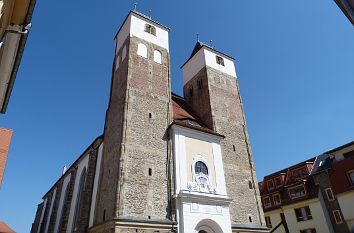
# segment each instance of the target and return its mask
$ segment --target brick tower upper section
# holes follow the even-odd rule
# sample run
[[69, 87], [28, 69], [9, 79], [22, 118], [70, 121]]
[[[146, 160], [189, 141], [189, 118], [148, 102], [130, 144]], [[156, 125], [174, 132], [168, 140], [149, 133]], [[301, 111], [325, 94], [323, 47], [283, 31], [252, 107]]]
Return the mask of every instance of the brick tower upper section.
[[116, 48], [112, 74], [111, 89], [109, 105], [106, 115], [106, 120], [104, 136], [104, 145], [97, 205], [95, 216], [95, 223], [98, 224], [120, 216], [159, 219], [165, 219], [169, 211], [167, 159], [168, 153], [168, 144], [165, 138], [166, 131], [171, 121], [170, 110], [171, 106], [170, 73], [168, 35], [169, 29], [141, 14], [136, 12], [130, 12], [116, 35]]
[[227, 192], [233, 200], [230, 206], [231, 219], [233, 224], [241, 223], [262, 224], [263, 217], [252, 155], [249, 145], [247, 132], [242, 104], [239, 91], [233, 58], [210, 47], [199, 42], [197, 42], [191, 56], [182, 67], [184, 86], [184, 96], [188, 102], [209, 127], [216, 132], [225, 136], [221, 143]]

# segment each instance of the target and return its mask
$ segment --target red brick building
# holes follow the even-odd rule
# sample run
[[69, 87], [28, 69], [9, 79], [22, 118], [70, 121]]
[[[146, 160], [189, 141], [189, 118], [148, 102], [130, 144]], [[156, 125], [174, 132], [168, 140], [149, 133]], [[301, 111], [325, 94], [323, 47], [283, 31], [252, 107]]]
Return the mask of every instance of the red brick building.
[[9, 148], [12, 135], [12, 130], [7, 129], [3, 128], [0, 128], [0, 189], [1, 187], [2, 182], [7, 159]]

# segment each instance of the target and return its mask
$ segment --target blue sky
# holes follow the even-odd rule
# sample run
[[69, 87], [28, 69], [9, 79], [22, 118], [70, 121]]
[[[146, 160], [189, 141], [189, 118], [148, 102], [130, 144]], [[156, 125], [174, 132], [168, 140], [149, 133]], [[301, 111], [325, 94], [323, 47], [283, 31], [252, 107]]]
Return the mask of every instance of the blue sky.
[[[308, 0], [288, 1], [279, 0], [267, 1], [179, 1], [145, 0], [138, 3], [138, 10], [146, 14], [152, 9], [152, 18], [171, 28], [170, 37], [172, 88], [175, 93], [182, 94], [182, 80], [180, 67], [191, 53], [198, 32], [202, 41], [207, 42], [212, 38], [215, 48], [236, 58], [236, 67], [259, 181], [267, 174], [301, 161], [325, 151], [353, 140], [354, 126], [353, 122], [354, 116], [354, 29], [333, 1]], [[0, 194], [0, 219], [4, 220], [18, 232], [29, 232], [36, 210], [42, 196], [59, 177], [63, 166], [70, 165], [103, 130], [105, 113], [108, 101], [111, 68], [114, 51], [114, 35], [133, 5], [134, 1], [71, 1], [38, 1], [33, 17], [33, 24], [6, 115], [0, 116], [0, 126], [14, 129], [14, 133], [4, 180]]]

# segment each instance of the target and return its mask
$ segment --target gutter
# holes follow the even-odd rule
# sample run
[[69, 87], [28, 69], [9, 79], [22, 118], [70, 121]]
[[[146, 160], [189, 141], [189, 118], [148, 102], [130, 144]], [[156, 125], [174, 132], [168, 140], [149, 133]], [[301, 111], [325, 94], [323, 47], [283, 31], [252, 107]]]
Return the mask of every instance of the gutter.
[[[10, 97], [15, 81], [19, 67], [23, 54], [29, 32], [28, 33], [22, 36], [20, 40], [18, 49], [11, 75], [5, 95], [3, 104], [0, 110], [0, 113], [5, 113], [7, 108]], [[26, 25], [30, 23], [32, 18], [33, 13], [36, 2], [36, 0], [31, 0], [30, 4], [29, 5], [28, 12], [25, 20], [22, 25]]]

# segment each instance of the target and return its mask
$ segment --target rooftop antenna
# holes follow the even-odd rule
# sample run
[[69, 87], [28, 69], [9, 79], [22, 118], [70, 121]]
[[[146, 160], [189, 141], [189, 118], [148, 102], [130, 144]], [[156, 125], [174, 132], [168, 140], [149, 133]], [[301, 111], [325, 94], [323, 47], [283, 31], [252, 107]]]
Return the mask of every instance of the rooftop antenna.
[[134, 12], [138, 11], [137, 10], [137, 3], [134, 3]]
[[201, 42], [200, 41], [198, 32], [196, 35], [197, 41], [197, 42]]
[[152, 14], [152, 10], [150, 8], [149, 13], [149, 17], [151, 20], [152, 16], [151, 18]]
[[213, 40], [210, 40], [210, 47], [213, 48]]

